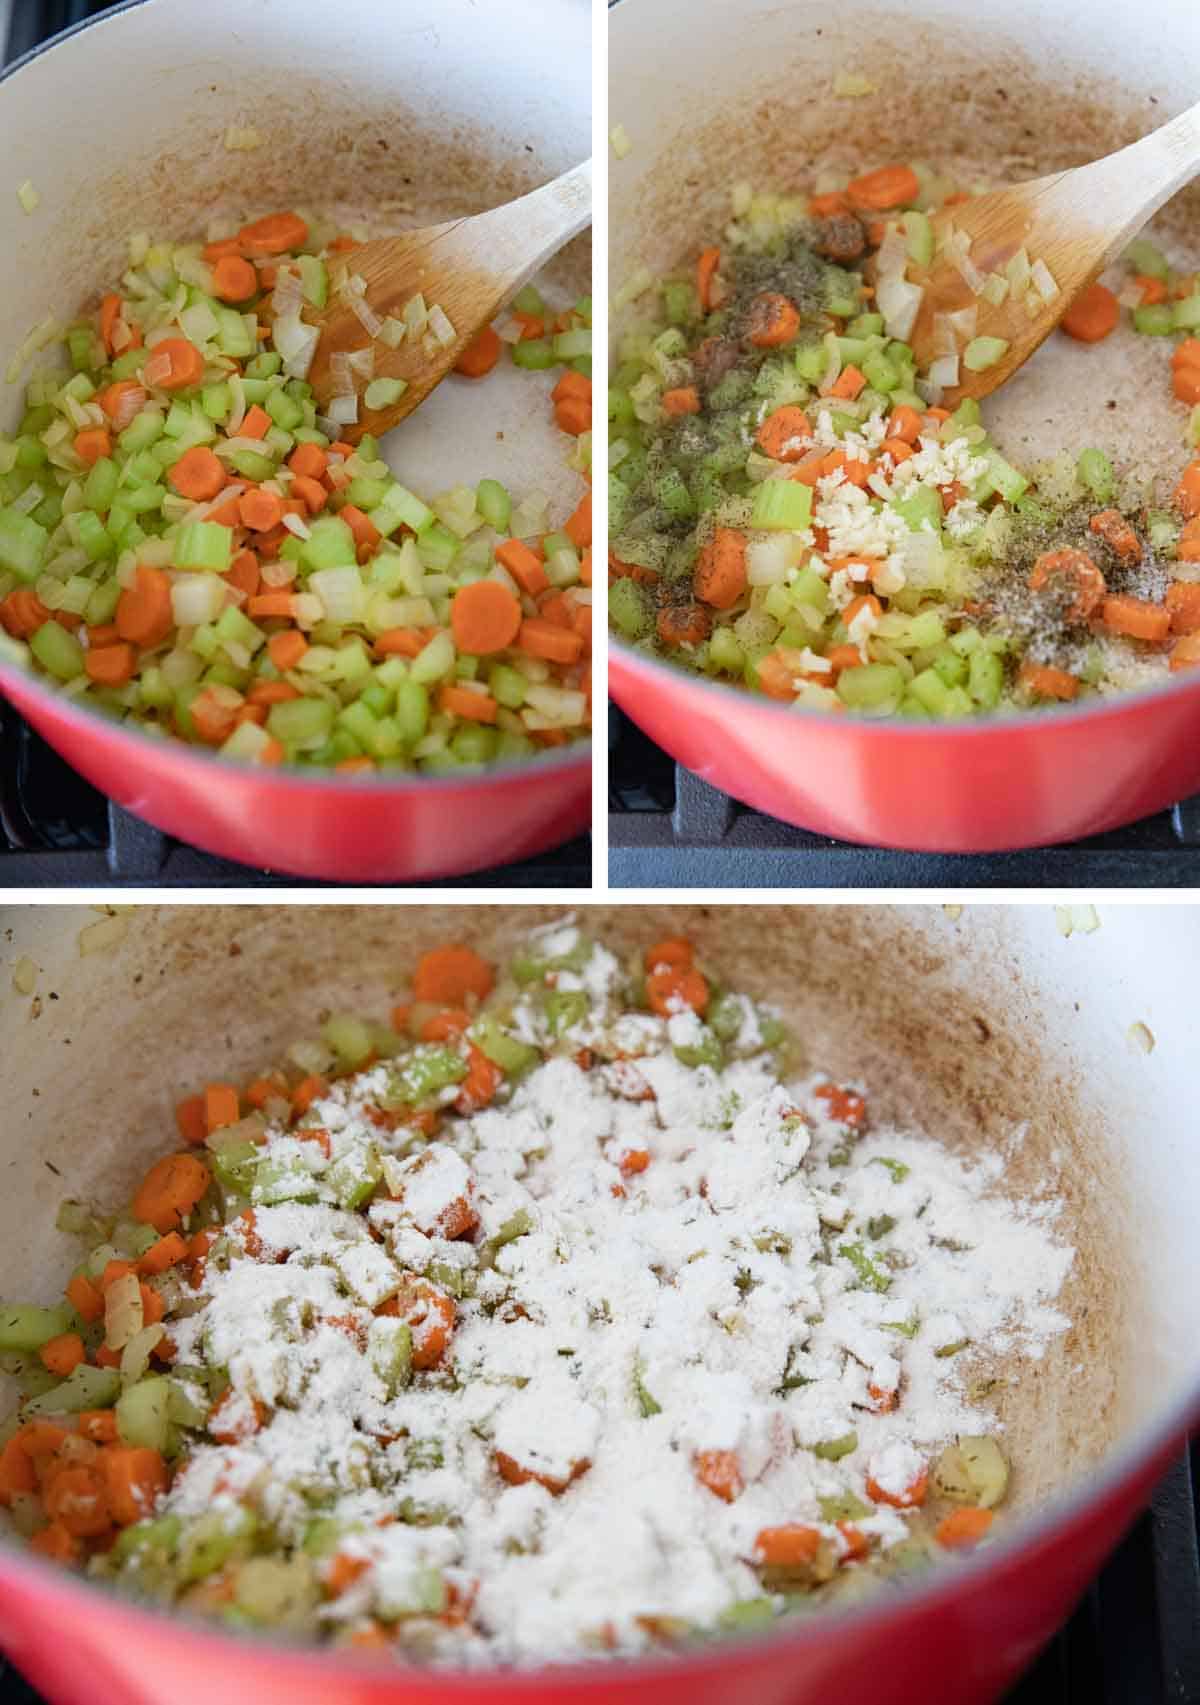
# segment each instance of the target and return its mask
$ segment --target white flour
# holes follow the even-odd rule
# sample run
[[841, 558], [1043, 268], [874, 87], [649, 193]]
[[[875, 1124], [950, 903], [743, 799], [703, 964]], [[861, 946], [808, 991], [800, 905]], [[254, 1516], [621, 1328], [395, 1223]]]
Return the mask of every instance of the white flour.
[[[511, 1096], [469, 1119], [450, 1119], [420, 1165], [401, 1161], [405, 1187], [358, 1215], [317, 1203], [256, 1208], [263, 1259], [209, 1267], [203, 1311], [172, 1326], [177, 1364], [224, 1364], [253, 1424], [252, 1398], [270, 1407], [265, 1427], [234, 1445], [199, 1444], [162, 1507], [192, 1513], [252, 1499], [286, 1545], [300, 1542], [314, 1516], [334, 1516], [347, 1530], [337, 1549], [371, 1565], [320, 1614], [350, 1626], [439, 1604], [436, 1570], [474, 1610], [461, 1627], [432, 1625], [432, 1655], [441, 1662], [529, 1663], [649, 1645], [648, 1617], [712, 1625], [732, 1604], [763, 1592], [751, 1554], [760, 1528], [796, 1521], [820, 1527], [842, 1555], [847, 1543], [822, 1517], [817, 1498], [850, 1491], [868, 1503], [867, 1480], [898, 1498], [955, 1432], [995, 1431], [995, 1417], [971, 1404], [967, 1385], [1002, 1350], [1036, 1358], [1069, 1323], [1053, 1306], [1073, 1256], [1054, 1236], [1056, 1204], [1016, 1205], [1001, 1197], [1003, 1161], [967, 1166], [930, 1139], [874, 1129], [855, 1142], [810, 1081], [784, 1090], [761, 1043], [760, 1014], [741, 1001], [742, 1031], [724, 1071], [683, 1066], [670, 1050], [705, 1037], [694, 1016], [617, 1015], [620, 970], [600, 949], [579, 974], [560, 973], [558, 989], [586, 988], [594, 1008]], [[444, 1363], [389, 1398], [367, 1345], [375, 1307], [431, 1264], [445, 1283], [472, 1274]], [[411, 1132], [382, 1133], [362, 1111], [384, 1090], [388, 1068], [375, 1067], [313, 1106], [332, 1150], [272, 1132], [269, 1150], [321, 1193], [331, 1166], [363, 1164], [374, 1144], [399, 1154]], [[697, 1452], [734, 1452], [742, 1491], [727, 1503], [697, 1480]], [[884, 1502], [856, 1525], [884, 1549], [906, 1536], [908, 1516]], [[476, 1246], [438, 1237], [438, 1222], [464, 1198], [479, 1217]], [[522, 996], [511, 1032], [553, 1044], [538, 1001]], [[496, 1453], [565, 1491], [502, 1479]], [[572, 1056], [587, 1046], [637, 1057], [583, 1069]], [[531, 1229], [499, 1246], [484, 1244], [521, 1212]], [[563, 924], [538, 951], [570, 952], [575, 928]], [[855, 1435], [838, 1461], [812, 1449]]]

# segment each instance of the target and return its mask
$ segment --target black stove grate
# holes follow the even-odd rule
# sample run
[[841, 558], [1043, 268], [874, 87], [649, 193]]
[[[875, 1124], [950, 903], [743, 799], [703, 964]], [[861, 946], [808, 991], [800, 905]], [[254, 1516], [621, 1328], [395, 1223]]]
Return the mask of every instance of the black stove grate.
[[[1004, 1705], [1200, 1705], [1200, 1439], [1177, 1460], [1156, 1491], [1150, 1509], [1142, 1515], [1084, 1597], [1074, 1614], [1004, 1701]], [[0, 1705], [43, 1705], [42, 1701], [0, 1654]]]
[[1172, 809], [1129, 826], [1065, 846], [985, 855], [925, 854], [858, 846], [793, 827], [740, 804], [673, 761], [614, 706], [610, 720], [609, 879], [613, 887], [747, 888], [1036, 887], [1200, 887], [1200, 795], [1181, 802]]

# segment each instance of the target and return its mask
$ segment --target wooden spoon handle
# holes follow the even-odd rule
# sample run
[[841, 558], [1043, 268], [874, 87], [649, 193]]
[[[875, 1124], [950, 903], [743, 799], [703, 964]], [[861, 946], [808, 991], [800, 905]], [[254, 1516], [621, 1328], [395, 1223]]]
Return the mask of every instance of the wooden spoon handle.
[[481, 254], [498, 283], [503, 280], [503, 297], [512, 295], [570, 240], [590, 225], [592, 214], [592, 163], [590, 159], [517, 200], [471, 219], [472, 246]]

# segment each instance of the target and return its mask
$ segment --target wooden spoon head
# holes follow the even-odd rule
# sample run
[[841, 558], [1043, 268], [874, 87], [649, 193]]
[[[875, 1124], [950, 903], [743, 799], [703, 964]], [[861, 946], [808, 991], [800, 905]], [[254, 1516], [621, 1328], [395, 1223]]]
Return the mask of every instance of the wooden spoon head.
[[[1004, 339], [1009, 347], [996, 364], [978, 372], [967, 371], [961, 360], [964, 339], [959, 338], [959, 384], [944, 389], [943, 405], [952, 409], [965, 397], [981, 399], [1003, 384], [1053, 331], [1077, 295], [1099, 275], [1107, 261], [1109, 233], [1092, 212], [1072, 205], [1068, 178], [1079, 175], [1062, 173], [1003, 190], [993, 191], [944, 210], [933, 217], [936, 247], [933, 265], [926, 270], [910, 263], [905, 276], [926, 289], [910, 342], [916, 355], [918, 371], [925, 371], [936, 355], [934, 316], [971, 308], [977, 309], [975, 336]], [[968, 264], [978, 275], [1005, 274], [1008, 263], [1024, 249], [1029, 262], [1043, 261], [1058, 289], [1048, 301], [1030, 289], [1009, 289], [1001, 303], [992, 303], [946, 257], [944, 244], [956, 232], [968, 235]]]
[[359, 381], [359, 420], [338, 430], [345, 442], [357, 443], [366, 432], [380, 436], [415, 409], [450, 370], [480, 331], [496, 316], [505, 298], [507, 281], [489, 271], [472, 227], [479, 221], [460, 220], [365, 243], [343, 254], [349, 276], [365, 280], [364, 299], [377, 319], [402, 318], [405, 306], [419, 294], [429, 310], [439, 305], [453, 327], [453, 341], [436, 347], [424, 332], [407, 336], [395, 350], [369, 333], [344, 296], [333, 297], [324, 310], [305, 309], [305, 323], [320, 325], [322, 334], [307, 377], [321, 413], [336, 394], [331, 372], [332, 355], [374, 348], [374, 377], [403, 379], [408, 387], [396, 402], [383, 409], [368, 409], [362, 397], [367, 385]]

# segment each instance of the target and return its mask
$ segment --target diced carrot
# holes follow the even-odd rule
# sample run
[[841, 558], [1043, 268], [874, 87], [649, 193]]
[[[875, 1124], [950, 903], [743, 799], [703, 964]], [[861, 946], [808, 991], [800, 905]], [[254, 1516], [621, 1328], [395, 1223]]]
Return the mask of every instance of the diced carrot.
[[309, 648], [308, 642], [302, 633], [293, 629], [273, 634], [268, 641], [267, 649], [271, 662], [282, 672], [295, 668]]
[[591, 493], [587, 492], [583, 497], [572, 514], [564, 524], [562, 530], [579, 550], [591, 544], [592, 532], [592, 502]]
[[645, 987], [646, 997], [651, 1010], [659, 1016], [666, 1018], [687, 1008], [701, 1015], [707, 1010], [710, 990], [704, 974], [693, 966], [685, 968], [669, 965], [658, 967], [647, 976]]
[[934, 1536], [937, 1542], [946, 1549], [965, 1549], [973, 1546], [985, 1537], [993, 1522], [994, 1512], [989, 1509], [965, 1507], [954, 1510], [945, 1516], [937, 1525]]
[[98, 684], [113, 687], [123, 685], [132, 679], [136, 668], [136, 654], [133, 645], [126, 642], [98, 646], [90, 645], [84, 656], [85, 671], [89, 679]]
[[1174, 494], [1174, 501], [1184, 516], [1190, 519], [1200, 515], [1200, 457], [1196, 457], [1186, 468]]
[[1178, 639], [1172, 649], [1170, 656], [1170, 671], [1175, 672], [1188, 668], [1200, 666], [1200, 633], [1190, 633]]
[[92, 427], [83, 429], [77, 433], [73, 441], [74, 451], [86, 465], [92, 467], [99, 459], [111, 457], [112, 452], [112, 441], [108, 429], [101, 427]]
[[137, 1269], [140, 1274], [150, 1276], [159, 1276], [187, 1258], [187, 1244], [178, 1232], [171, 1232], [160, 1238], [138, 1260]]
[[143, 648], [151, 648], [161, 643], [169, 634], [173, 626], [170, 580], [163, 570], [140, 563], [135, 570], [134, 584], [123, 590], [118, 601], [115, 620], [121, 638]]
[[1168, 588], [1163, 604], [1170, 614], [1171, 631], [1178, 635], [1200, 632], [1200, 583], [1175, 581]]
[[714, 281], [720, 261], [720, 249], [715, 246], [702, 250], [697, 261], [696, 287], [701, 311], [706, 314], [716, 305], [714, 299]]
[[14, 1437], [29, 1458], [56, 1456], [71, 1433], [68, 1428], [54, 1421], [39, 1419], [25, 1424]]
[[418, 961], [413, 977], [413, 991], [417, 1001], [445, 1007], [461, 1006], [467, 996], [483, 1001], [491, 991], [495, 980], [493, 967], [471, 948], [460, 944], [451, 944], [427, 951]]
[[166, 1463], [159, 1452], [147, 1447], [114, 1447], [105, 1451], [102, 1458], [107, 1486], [107, 1501], [113, 1519], [119, 1526], [128, 1526], [146, 1518], [152, 1513], [157, 1500], [168, 1488], [170, 1476]]
[[1171, 612], [1162, 605], [1126, 595], [1116, 595], [1105, 598], [1101, 607], [1101, 621], [1110, 630], [1139, 640], [1155, 642], [1165, 639], [1171, 627]]
[[151, 1225], [162, 1235], [178, 1229], [182, 1219], [191, 1213], [209, 1186], [211, 1176], [207, 1165], [196, 1156], [185, 1154], [165, 1156], [151, 1167], [134, 1198], [132, 1209], [134, 1218]]
[[847, 1549], [840, 1561], [844, 1563], [858, 1560], [869, 1554], [870, 1547], [866, 1537], [857, 1526], [847, 1521], [841, 1521], [836, 1524], [838, 1530], [846, 1544]]
[[123, 418], [131, 406], [135, 395], [144, 403], [146, 396], [146, 390], [137, 380], [121, 380], [112, 383], [96, 394], [94, 400], [100, 407], [104, 413], [114, 424], [120, 419], [123, 425], [129, 422]]
[[528, 596], [535, 598], [548, 587], [549, 583], [545, 573], [542, 560], [532, 548], [519, 539], [511, 538], [496, 546], [494, 552], [496, 559], [513, 577]]
[[818, 1529], [803, 1524], [794, 1523], [759, 1530], [754, 1543], [755, 1560], [768, 1568], [791, 1568], [810, 1563], [816, 1558], [822, 1536]]
[[1142, 553], [1141, 546], [1135, 531], [1120, 512], [1114, 509], [1107, 509], [1089, 518], [1089, 529], [1104, 541], [1124, 564], [1133, 565], [1140, 561]]
[[503, 650], [512, 644], [522, 627], [521, 605], [510, 589], [498, 581], [485, 579], [463, 586], [454, 596], [451, 607], [451, 627], [456, 646], [462, 652], [472, 655], [487, 655]]
[[39, 1356], [48, 1371], [61, 1378], [66, 1377], [87, 1357], [82, 1337], [75, 1332], [67, 1332], [51, 1339], [41, 1346]]
[[175, 1107], [175, 1116], [178, 1129], [185, 1142], [193, 1146], [199, 1146], [203, 1144], [208, 1132], [205, 1115], [205, 1103], [203, 1095], [195, 1095], [180, 1101]]
[[455, 364], [454, 371], [472, 378], [479, 378], [491, 372], [498, 362], [502, 348], [501, 340], [493, 328], [488, 325], [465, 347]]
[[717, 527], [712, 537], [699, 551], [693, 575], [693, 589], [697, 597], [710, 606], [722, 610], [730, 609], [742, 597], [747, 585], [747, 538], [735, 528]]
[[[240, 508], [240, 496], [236, 492], [230, 496], [223, 499], [208, 511], [206, 518], [207, 521], [234, 529], [242, 524]], [[267, 537], [262, 535], [255, 543], [269, 559], [274, 553], [267, 549]]]
[[1078, 296], [1060, 322], [1063, 331], [1075, 339], [1089, 343], [1101, 341], [1113, 331], [1119, 319], [1119, 306], [1116, 296], [1104, 285], [1095, 282]]
[[101, 1291], [90, 1278], [82, 1273], [73, 1277], [68, 1283], [65, 1289], [65, 1294], [71, 1305], [84, 1321], [90, 1324], [100, 1319], [104, 1313], [104, 1299]]
[[916, 443], [921, 431], [921, 417], [915, 409], [908, 405], [900, 405], [892, 412], [887, 429], [889, 438], [901, 440], [911, 445]]
[[706, 1489], [727, 1503], [733, 1503], [744, 1489], [744, 1481], [737, 1453], [729, 1450], [702, 1450], [695, 1453], [694, 1464], [696, 1478]]
[[185, 452], [172, 466], [167, 477], [173, 489], [181, 495], [194, 501], [207, 501], [216, 496], [226, 484], [226, 474], [223, 465], [211, 449], [203, 445], [196, 445]]
[[841, 619], [844, 625], [848, 628], [863, 610], [868, 610], [877, 620], [882, 614], [882, 606], [879, 599], [872, 594], [865, 594], [854, 597], [841, 613]]
[[762, 293], [751, 300], [747, 318], [747, 338], [755, 347], [768, 348], [778, 347], [793, 342], [799, 330], [800, 316], [795, 304], [786, 296], [776, 293]]
[[815, 218], [827, 218], [849, 211], [849, 203], [844, 192], [834, 191], [811, 196], [808, 205], [808, 213]]
[[351, 529], [359, 552], [373, 552], [380, 542], [382, 536], [363, 511], [352, 505], [343, 505], [338, 515]]
[[1065, 701], [1072, 700], [1077, 696], [1080, 684], [1079, 679], [1067, 671], [1048, 665], [1041, 665], [1026, 661], [1022, 664], [1018, 672], [1018, 682], [1039, 698], [1051, 698]]
[[582, 653], [582, 640], [578, 634], [562, 629], [540, 618], [528, 618], [521, 621], [517, 642], [518, 648], [526, 654], [561, 664], [569, 664], [577, 661]]
[[1069, 547], [1055, 551], [1043, 553], [1036, 560], [1028, 580], [1029, 589], [1037, 592], [1052, 585], [1056, 588], [1062, 585], [1074, 594], [1064, 613], [1068, 620], [1084, 622], [1097, 610], [1105, 596], [1106, 586], [1103, 574], [1091, 557], [1084, 551]]
[[[468, 1116], [490, 1105], [504, 1079], [504, 1071], [473, 1043], [468, 1042], [468, 1075], [459, 1085], [459, 1092], [454, 1104], [456, 1112]], [[441, 1235], [450, 1238], [461, 1236], [477, 1222], [476, 1214], [464, 1202], [463, 1207], [468, 1209], [469, 1223], [462, 1223], [461, 1216], [455, 1216], [453, 1226], [462, 1225], [458, 1231], [449, 1225], [441, 1226]]]
[[300, 690], [288, 682], [280, 680], [264, 680], [257, 682], [247, 691], [247, 703], [252, 706], [268, 707], [275, 704], [289, 702], [302, 696]]
[[1193, 406], [1200, 403], [1200, 361], [1190, 364], [1181, 364], [1173, 368], [1172, 383], [1173, 395], [1177, 400]]
[[101, 1292], [106, 1292], [117, 1280], [136, 1272], [136, 1266], [133, 1262], [118, 1258], [111, 1258], [106, 1263], [99, 1280]]
[[397, 1293], [377, 1313], [407, 1320], [413, 1332], [412, 1366], [419, 1371], [427, 1371], [440, 1363], [453, 1333], [456, 1316], [455, 1300], [437, 1285], [425, 1279], [406, 1275]]
[[110, 292], [103, 297], [100, 306], [98, 318], [99, 334], [110, 357], [115, 353], [112, 342], [113, 330], [117, 320], [121, 315], [121, 298], [115, 293]]
[[757, 441], [764, 454], [776, 460], [792, 463], [799, 461], [806, 455], [806, 447], [812, 442], [812, 430], [807, 415], [798, 405], [790, 404], [775, 409], [759, 426], [756, 436]]
[[656, 629], [661, 642], [672, 648], [685, 645], [698, 645], [708, 638], [712, 625], [711, 614], [698, 602], [685, 605], [669, 605], [659, 610], [656, 619]]
[[52, 1523], [60, 1525], [74, 1538], [93, 1538], [105, 1533], [111, 1528], [110, 1500], [102, 1474], [97, 1468], [81, 1465], [60, 1469], [45, 1489], [44, 1498], [47, 1513]]
[[662, 393], [661, 400], [662, 407], [668, 415], [677, 416], [699, 413], [701, 408], [699, 392], [695, 386], [685, 386], [667, 390]]
[[214, 683], [203, 687], [190, 703], [190, 717], [196, 734], [203, 743], [215, 746], [223, 744], [237, 725], [238, 712], [242, 707], [242, 698], [232, 689]]
[[31, 1549], [50, 1560], [65, 1565], [71, 1565], [79, 1560], [82, 1549], [80, 1541], [71, 1534], [63, 1524], [54, 1522], [34, 1534], [29, 1542]]
[[202, 377], [205, 363], [201, 351], [186, 338], [174, 337], [162, 340], [153, 347], [146, 369], [155, 369], [160, 362], [167, 362], [167, 371], [155, 380], [146, 380], [167, 391], [184, 389], [196, 386]]
[[51, 617], [51, 613], [37, 597], [32, 587], [18, 585], [0, 603], [0, 623], [13, 638], [28, 639]]
[[397, 628], [386, 630], [375, 637], [374, 649], [377, 657], [397, 656], [412, 658], [418, 656], [428, 642], [423, 631], [413, 628]]
[[592, 420], [591, 404], [579, 398], [569, 397], [555, 404], [554, 417], [560, 430], [575, 437], [591, 430]]
[[239, 515], [243, 525], [256, 532], [266, 532], [279, 524], [283, 513], [282, 501], [278, 495], [260, 488], [253, 488], [243, 493], [239, 499]]
[[202, 257], [208, 264], [213, 265], [222, 258], [229, 255], [240, 256], [242, 252], [240, 237], [234, 236], [223, 239], [215, 239], [205, 244], [202, 250]]
[[259, 561], [254, 551], [246, 547], [235, 554], [229, 569], [223, 576], [227, 584], [237, 588], [247, 600], [257, 594], [261, 583]]
[[888, 165], [852, 180], [847, 186], [846, 197], [854, 208], [866, 211], [883, 211], [908, 205], [914, 201], [919, 192], [919, 184], [915, 173], [906, 165]]
[[217, 259], [213, 269], [213, 293], [221, 300], [230, 304], [246, 302], [258, 292], [259, 280], [254, 267], [240, 255], [228, 252]]
[[879, 446], [879, 455], [889, 455], [896, 466], [911, 458], [915, 453], [911, 445], [902, 439], [888, 438], [882, 441]]
[[114, 1409], [83, 1410], [78, 1417], [80, 1435], [95, 1444], [110, 1444], [118, 1441], [118, 1429]]
[[240, 1110], [238, 1091], [233, 1085], [218, 1082], [207, 1085], [204, 1092], [204, 1112], [206, 1133], [211, 1134], [215, 1131], [237, 1122]]
[[494, 724], [497, 720], [499, 707], [496, 700], [489, 694], [480, 694], [463, 685], [445, 684], [438, 691], [437, 702], [440, 710], [463, 720], [489, 724]]
[[1151, 276], [1134, 274], [1132, 281], [1141, 291], [1141, 306], [1154, 305], [1167, 300], [1168, 290], [1164, 280]]
[[854, 1130], [865, 1130], [868, 1119], [868, 1107], [865, 1099], [859, 1092], [831, 1082], [818, 1085], [813, 1092], [818, 1098], [828, 1102], [829, 1118]]
[[263, 439], [272, 426], [271, 418], [263, 408], [256, 404], [248, 409], [236, 436], [258, 440]]
[[273, 255], [299, 249], [308, 239], [308, 226], [298, 215], [290, 211], [269, 215], [242, 227], [238, 234], [238, 241], [244, 250], [251, 253]]
[[879, 1485], [868, 1472], [866, 1483], [867, 1494], [875, 1503], [884, 1503], [897, 1508], [913, 1508], [924, 1504], [928, 1486], [928, 1471], [923, 1467], [913, 1483], [898, 1494]]
[[829, 393], [834, 397], [851, 400], [857, 397], [867, 384], [865, 376], [859, 368], [851, 364], [842, 369]]
[[286, 591], [271, 591], [250, 597], [246, 605], [248, 615], [253, 619], [275, 617], [291, 617], [293, 613], [293, 595]]

